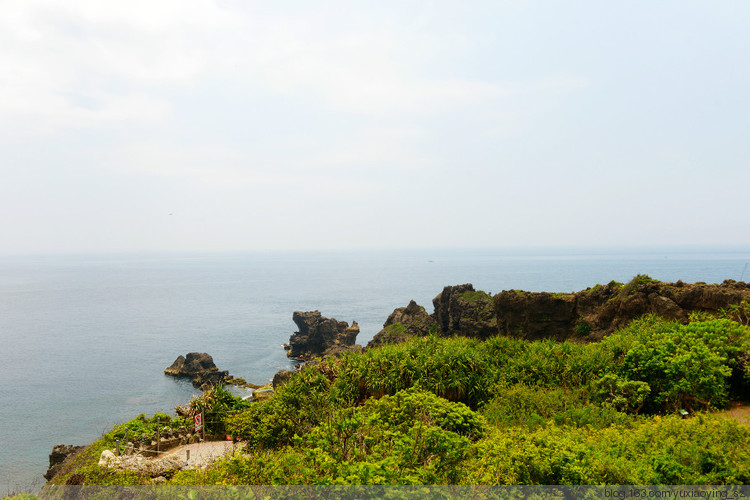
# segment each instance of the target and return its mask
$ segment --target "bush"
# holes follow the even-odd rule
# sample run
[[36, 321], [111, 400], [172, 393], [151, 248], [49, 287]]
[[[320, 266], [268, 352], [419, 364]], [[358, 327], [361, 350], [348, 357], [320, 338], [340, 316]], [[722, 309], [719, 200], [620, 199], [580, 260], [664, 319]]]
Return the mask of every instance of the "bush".
[[224, 436], [227, 432], [226, 422], [229, 416], [250, 407], [251, 403], [239, 397], [234, 396], [220, 385], [216, 385], [206, 390], [199, 396], [194, 397], [189, 403], [190, 413], [193, 416], [202, 412], [203, 416], [206, 434], [216, 436]]
[[474, 408], [488, 397], [487, 387], [492, 386], [493, 364], [481, 341], [463, 338], [443, 339], [431, 336], [411, 339], [403, 344], [381, 346], [377, 349], [371, 349], [361, 354], [349, 354], [340, 360], [336, 368], [336, 379], [333, 385], [335, 397], [353, 404], [358, 404], [371, 397], [382, 397], [416, 385], [450, 401], [462, 402]]
[[234, 437], [244, 439], [252, 448], [275, 448], [290, 444], [295, 434], [303, 434], [319, 423], [330, 410], [332, 405], [329, 392], [330, 383], [317, 366], [312, 369], [307, 369], [291, 379], [277, 391], [271, 399], [252, 403], [246, 410], [228, 416], [226, 420], [227, 431]]
[[303, 437], [296, 439], [297, 444], [305, 449], [307, 458], [321, 481], [339, 484], [415, 484], [453, 482], [457, 481], [457, 466], [466, 456], [471, 440], [483, 436], [485, 423], [483, 419], [463, 404], [451, 402], [416, 387], [379, 399], [370, 399], [361, 407], [341, 410]]
[[472, 448], [470, 458], [463, 463], [460, 472], [462, 482], [470, 484], [746, 484], [750, 477], [750, 430], [734, 421], [701, 415], [685, 421], [676, 417], [639, 419], [636, 425], [622, 426], [618, 425], [601, 429], [583, 427], [574, 429], [548, 425], [531, 432], [519, 428], [497, 429]]
[[706, 408], [724, 405], [728, 397], [729, 377], [750, 331], [749, 329], [729, 320], [711, 320], [684, 325], [674, 324], [670, 330], [654, 332], [650, 337], [635, 341], [625, 357], [622, 372], [626, 378], [647, 383], [651, 388], [650, 401], [659, 409], [673, 411], [683, 407], [691, 409], [696, 402]]
[[644, 382], [625, 379], [615, 374], [609, 373], [598, 380], [594, 385], [596, 388], [598, 399], [603, 402], [605, 407], [610, 407], [620, 411], [630, 412], [636, 414], [645, 406], [647, 399], [651, 392], [650, 386]]
[[632, 422], [632, 418], [612, 408], [605, 408], [589, 402], [589, 392], [587, 388], [568, 389], [532, 387], [520, 384], [498, 386], [494, 391], [497, 395], [481, 408], [481, 413], [491, 425], [501, 428], [520, 426], [531, 430], [543, 427], [550, 422], [566, 426], [591, 426], [597, 428], [603, 428], [614, 424], [627, 425]]

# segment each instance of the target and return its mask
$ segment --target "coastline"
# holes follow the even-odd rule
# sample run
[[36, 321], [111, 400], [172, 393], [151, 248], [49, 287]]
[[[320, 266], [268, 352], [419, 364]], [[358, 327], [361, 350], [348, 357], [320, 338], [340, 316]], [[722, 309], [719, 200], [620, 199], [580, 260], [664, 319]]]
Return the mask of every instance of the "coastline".
[[[497, 254], [487, 249], [474, 252], [399, 252], [339, 255], [326, 261], [325, 252], [306, 259], [277, 254], [268, 262], [237, 254], [227, 262], [216, 256], [185, 259], [162, 256], [60, 260], [52, 257], [20, 266], [4, 261], [0, 291], [7, 297], [1, 323], [9, 362], [0, 369], [7, 383], [0, 390], [3, 399], [14, 403], [0, 409], [0, 417], [11, 423], [12, 435], [2, 436], [6, 446], [0, 453], [3, 485], [32, 484], [46, 467], [49, 451], [56, 442], [89, 443], [113, 426], [141, 413], [169, 411], [198, 392], [188, 383], [156, 375], [178, 354], [190, 350], [189, 346], [212, 353], [221, 367], [255, 382], [269, 381], [278, 370], [293, 367], [281, 348], [295, 327], [288, 317], [294, 309], [318, 309], [331, 316], [349, 321], [356, 319], [361, 327], [360, 343], [366, 343], [379, 331], [390, 312], [413, 298], [426, 307], [444, 284], [473, 282], [478, 290], [520, 289], [568, 292], [613, 279], [627, 280], [641, 271], [664, 281], [675, 280], [716, 282], [738, 277], [747, 259], [747, 252], [640, 256], [602, 255], [536, 255], [527, 259], [520, 255]], [[77, 362], [85, 351], [89, 363]], [[33, 360], [48, 360], [41, 369]]]
[[[430, 316], [412, 301], [409, 306], [395, 309], [371, 343], [369, 352], [421, 339], [432, 342], [438, 339], [478, 339], [487, 342], [503, 338], [527, 342], [554, 340], [564, 345], [571, 341], [597, 344], [611, 334], [622, 335], [621, 331], [630, 324], [646, 321], [673, 322], [675, 328], [705, 321], [725, 328], [732, 324], [748, 330], [745, 334], [750, 342], [750, 330], [741, 325], [750, 324], [750, 284], [728, 280], [718, 285], [676, 283], [664, 283], [644, 275], [638, 275], [626, 284], [613, 282], [570, 294], [531, 293], [516, 290], [504, 291], [493, 296], [483, 291], [475, 291], [472, 285], [448, 286], [433, 299], [434, 311]], [[325, 318], [316, 313], [295, 313], [295, 319], [300, 329], [289, 341], [296, 342], [296, 352], [309, 359], [315, 357], [300, 350], [304, 344], [318, 353], [330, 353], [297, 373], [291, 372], [277, 385], [275, 376], [274, 387], [304, 378], [301, 374], [319, 370], [324, 373], [337, 363], [340, 356], [364, 354], [360, 345], [342, 348], [339, 337], [353, 341], [348, 324]], [[187, 357], [180, 356], [165, 372], [173, 375], [194, 376], [187, 368], [190, 363], [210, 374], [228, 376], [227, 372], [219, 372], [208, 354], [189, 353]], [[189, 423], [202, 406], [201, 399], [218, 397], [222, 390], [204, 385], [205, 394], [177, 413], [186, 415]], [[191, 435], [175, 434], [165, 426], [164, 449], [194, 441]], [[226, 403], [235, 406], [235, 412], [243, 408], [257, 408], [260, 403], [250, 403], [230, 396]], [[181, 461], [165, 480], [162, 473], [151, 473], [152, 481], [166, 482], [171, 475], [186, 468], [189, 463]], [[70, 450], [70, 456], [61, 461], [62, 470], [68, 470], [82, 450]], [[104, 450], [98, 464], [110, 467], [109, 460], [121, 461], [110, 450]], [[640, 403], [626, 403], [622, 409], [638, 413], [645, 403], [642, 399]], [[148, 451], [142, 442], [139, 453], [129, 441], [126, 454], [137, 456]], [[219, 433], [231, 433], [234, 442], [239, 438], [230, 418], [227, 428]], [[528, 321], [536, 317], [542, 321], [541, 330]], [[61, 472], [53, 473], [50, 469], [47, 476], [53, 482]], [[575, 322], [565, 318], [561, 311], [578, 318]], [[522, 316], [517, 327], [513, 318], [520, 312]], [[587, 317], [582, 316], [578, 307], [589, 312]], [[451, 389], [443, 396], [451, 399], [451, 394], [456, 395]], [[332, 325], [338, 325], [338, 333], [331, 333]], [[709, 404], [699, 398], [689, 396], [697, 402]], [[694, 410], [687, 402], [690, 412], [682, 411], [685, 416]], [[400, 333], [395, 338], [392, 326]], [[725, 318], [721, 324], [714, 318]], [[435, 396], [417, 389], [423, 395]], [[587, 328], [583, 332], [580, 324], [585, 324]], [[369, 376], [364, 371], [359, 377]], [[128, 427], [124, 435], [127, 442]], [[647, 388], [648, 384], [637, 382]]]

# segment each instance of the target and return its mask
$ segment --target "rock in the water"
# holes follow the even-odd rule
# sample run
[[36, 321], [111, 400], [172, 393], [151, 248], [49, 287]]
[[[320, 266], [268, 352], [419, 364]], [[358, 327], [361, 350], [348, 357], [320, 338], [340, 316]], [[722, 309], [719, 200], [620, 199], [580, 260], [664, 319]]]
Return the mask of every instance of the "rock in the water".
[[192, 376], [199, 373], [218, 371], [218, 368], [209, 354], [205, 353], [198, 353], [194, 352], [189, 354], [185, 357], [180, 355], [171, 366], [165, 369], [165, 374], [176, 376]]
[[287, 353], [288, 356], [303, 360], [343, 351], [353, 347], [360, 329], [354, 320], [350, 326], [345, 322], [330, 318], [323, 317], [319, 311], [306, 312], [294, 311], [293, 320], [300, 330], [290, 337]]
[[387, 344], [402, 342], [414, 336], [425, 336], [429, 334], [431, 329], [436, 329], [437, 324], [434, 318], [426, 312], [427, 311], [413, 300], [405, 307], [398, 308], [391, 313], [384, 324], [383, 329], [374, 336], [367, 346], [369, 348], [376, 347]]
[[172, 365], [165, 369], [164, 373], [171, 376], [191, 378], [194, 386], [199, 387], [224, 383], [229, 376], [228, 371], [219, 371], [212, 358], [208, 353], [188, 353], [186, 357], [181, 355], [176, 359]]
[[65, 460], [70, 456], [75, 454], [86, 447], [83, 446], [78, 446], [58, 444], [54, 446], [52, 452], [49, 456], [49, 467], [47, 471], [43, 476], [45, 479], [50, 480], [57, 474]]

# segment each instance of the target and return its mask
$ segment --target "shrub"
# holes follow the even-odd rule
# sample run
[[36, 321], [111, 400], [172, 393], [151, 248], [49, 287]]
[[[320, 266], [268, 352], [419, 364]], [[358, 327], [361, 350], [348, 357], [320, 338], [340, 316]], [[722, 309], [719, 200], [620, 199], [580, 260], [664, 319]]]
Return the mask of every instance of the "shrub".
[[340, 484], [377, 484], [394, 483], [398, 484], [455, 482], [457, 478], [457, 466], [466, 456], [471, 440], [483, 436], [485, 423], [483, 419], [463, 404], [450, 402], [420, 388], [411, 388], [383, 398], [369, 400], [361, 407], [344, 409], [337, 412], [303, 437], [296, 438], [296, 443], [305, 448], [309, 461], [322, 481]]
[[651, 398], [658, 407], [670, 411], [685, 407], [691, 409], [695, 402], [707, 407], [723, 405], [728, 397], [729, 379], [738, 356], [742, 349], [743, 339], [748, 338], [748, 329], [728, 320], [713, 320], [682, 325], [674, 324], [671, 330], [654, 332], [649, 338], [636, 340], [624, 358], [623, 373], [628, 379], [645, 382], [651, 387]]
[[295, 434], [303, 434], [319, 423], [330, 410], [331, 402], [329, 391], [330, 383], [319, 368], [305, 370], [291, 379], [277, 391], [271, 399], [252, 403], [246, 410], [228, 416], [226, 423], [227, 430], [233, 436], [247, 441], [249, 446], [256, 448], [273, 448], [290, 444]]
[[195, 396], [189, 403], [190, 414], [194, 416], [199, 413], [203, 412], [203, 416], [206, 434], [217, 436], [224, 436], [227, 432], [226, 421], [230, 415], [241, 411], [249, 407], [252, 403], [239, 397], [234, 396], [220, 385], [216, 385], [206, 390], [199, 396]]
[[532, 387], [520, 384], [499, 386], [494, 389], [496, 396], [481, 408], [481, 413], [491, 425], [502, 428], [518, 426], [533, 430], [545, 426], [549, 421], [559, 425], [576, 426], [590, 426], [600, 429], [614, 424], [627, 425], [632, 421], [630, 417], [611, 408], [602, 408], [599, 404], [589, 403], [589, 393], [587, 388], [566, 389], [558, 387], [548, 388]]
[[650, 386], [644, 382], [625, 379], [615, 374], [609, 373], [601, 378], [594, 384], [599, 398], [603, 402], [605, 407], [609, 407], [614, 408], [619, 411], [625, 411], [637, 414], [645, 405], [651, 390]]
[[530, 432], [520, 428], [496, 429], [472, 448], [469, 459], [464, 461], [459, 472], [463, 483], [474, 484], [746, 484], [750, 476], [750, 429], [728, 419], [699, 415], [687, 421], [674, 417], [639, 419], [632, 425], [625, 426], [617, 425], [600, 429], [586, 427], [570, 428], [548, 425]]
[[332, 385], [335, 397], [353, 404], [360, 403], [371, 397], [382, 397], [416, 385], [448, 400], [462, 402], [474, 407], [488, 397], [487, 388], [491, 386], [492, 362], [479, 340], [461, 338], [442, 339], [433, 336], [412, 339], [402, 344], [388, 345], [359, 354], [350, 354], [342, 358], [336, 368], [336, 379]]

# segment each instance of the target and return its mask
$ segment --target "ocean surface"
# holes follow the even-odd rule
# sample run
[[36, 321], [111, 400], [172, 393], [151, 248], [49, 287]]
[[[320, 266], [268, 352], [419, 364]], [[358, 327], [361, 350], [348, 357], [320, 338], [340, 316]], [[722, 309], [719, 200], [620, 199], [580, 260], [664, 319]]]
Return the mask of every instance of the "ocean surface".
[[379, 331], [390, 312], [414, 299], [432, 313], [432, 299], [446, 286], [473, 282], [475, 288], [495, 293], [508, 289], [559, 292], [571, 292], [614, 280], [625, 282], [640, 273], [664, 281], [721, 283], [724, 279], [750, 280], [750, 248], [710, 249], [669, 248], [646, 250], [439, 250], [323, 252], [280, 252], [232, 254], [155, 254], [0, 257], [0, 495], [14, 489], [34, 491], [42, 486], [51, 447], [56, 444], [88, 444], [119, 423], [143, 413], [168, 412], [197, 393], [190, 383], [165, 376], [162, 371], [179, 355], [194, 351], [210, 353], [219, 368], [258, 384], [268, 382], [276, 371], [293, 366], [281, 346], [295, 330], [292, 311], [318, 310], [326, 316], [361, 325], [358, 343], [364, 345]]

